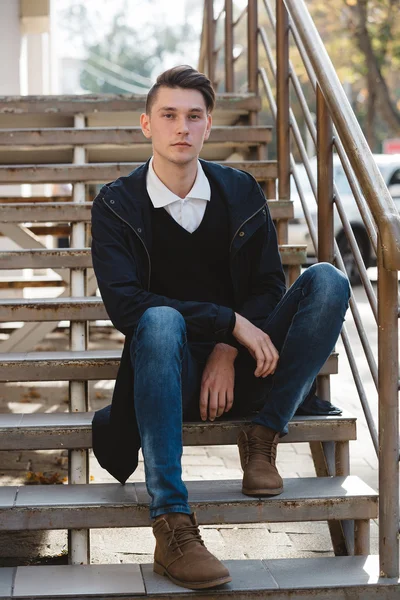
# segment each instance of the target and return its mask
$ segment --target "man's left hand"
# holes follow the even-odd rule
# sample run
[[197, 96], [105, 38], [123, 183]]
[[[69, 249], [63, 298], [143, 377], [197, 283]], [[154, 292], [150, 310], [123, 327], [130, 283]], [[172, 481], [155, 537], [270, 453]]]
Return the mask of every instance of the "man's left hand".
[[215, 347], [209, 357], [203, 372], [200, 396], [200, 414], [203, 421], [207, 420], [207, 416], [212, 421], [217, 417], [230, 410], [233, 404], [234, 394], [234, 379], [235, 375], [234, 362], [238, 352], [236, 348], [219, 342]]

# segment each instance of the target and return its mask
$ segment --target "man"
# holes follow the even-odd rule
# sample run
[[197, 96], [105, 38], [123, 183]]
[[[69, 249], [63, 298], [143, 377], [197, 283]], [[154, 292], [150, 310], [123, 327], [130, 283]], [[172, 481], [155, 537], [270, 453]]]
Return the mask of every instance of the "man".
[[248, 173], [199, 160], [199, 153], [210, 134], [215, 96], [209, 79], [188, 66], [178, 66], [160, 75], [149, 93], [141, 124], [145, 137], [153, 142], [153, 158], [129, 175], [104, 186], [92, 204], [93, 263], [104, 304], [114, 325], [127, 336], [111, 407], [97, 412], [93, 424], [94, 450], [101, 464], [123, 483], [137, 465], [137, 450], [142, 446], [147, 489], [151, 499], [150, 510], [156, 542], [154, 570], [182, 586], [197, 590], [230, 582], [229, 571], [204, 547], [181, 475], [182, 420], [202, 420], [253, 414], [251, 427], [241, 430], [238, 440], [240, 459], [244, 472], [242, 493], [255, 496], [280, 494], [284, 486], [275, 465], [277, 443], [299, 405], [310, 393], [316, 376], [336, 342], [348, 304], [349, 290], [348, 280], [329, 263], [310, 267], [285, 294], [285, 282], [274, 228], [261, 187]]

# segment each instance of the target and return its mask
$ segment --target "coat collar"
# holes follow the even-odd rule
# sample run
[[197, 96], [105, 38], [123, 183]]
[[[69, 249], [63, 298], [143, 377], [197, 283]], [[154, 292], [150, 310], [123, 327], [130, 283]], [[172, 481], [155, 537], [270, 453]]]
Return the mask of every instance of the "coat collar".
[[[212, 185], [217, 186], [227, 204], [230, 220], [230, 239], [234, 239], [240, 228], [245, 227], [248, 221], [265, 207], [266, 202], [259, 186], [248, 173], [200, 159], [204, 172]], [[103, 186], [100, 193], [108, 207], [128, 224], [141, 236], [143, 241], [147, 246], [151, 246], [151, 201], [146, 189], [146, 178], [150, 160], [140, 166], [127, 176], [123, 177]], [[248, 225], [249, 230], [246, 240], [252, 232], [252, 228]]]

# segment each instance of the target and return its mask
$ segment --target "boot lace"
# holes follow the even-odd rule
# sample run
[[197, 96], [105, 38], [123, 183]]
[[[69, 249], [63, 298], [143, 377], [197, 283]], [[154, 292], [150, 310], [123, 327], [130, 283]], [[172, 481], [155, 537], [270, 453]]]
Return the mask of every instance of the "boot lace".
[[201, 537], [198, 526], [194, 525], [180, 525], [167, 533], [169, 534], [168, 546], [174, 551], [178, 548], [181, 548], [187, 544], [195, 541], [201, 543], [204, 547], [204, 543]]
[[246, 465], [250, 458], [256, 455], [261, 455], [267, 458], [271, 464], [275, 464], [277, 448], [277, 444], [273, 441], [269, 441], [254, 437], [249, 437], [245, 449], [245, 455]]

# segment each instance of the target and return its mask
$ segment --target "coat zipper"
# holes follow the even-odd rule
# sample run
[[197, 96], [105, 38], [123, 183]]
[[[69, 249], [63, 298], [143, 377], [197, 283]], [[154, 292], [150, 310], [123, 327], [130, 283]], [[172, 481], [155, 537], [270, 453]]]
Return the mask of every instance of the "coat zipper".
[[108, 205], [105, 201], [104, 196], [102, 199], [105, 206], [109, 208], [120, 220], [130, 227], [142, 243], [147, 255], [148, 261], [149, 270], [148, 281], [148, 290], [146, 291], [150, 291], [151, 271], [151, 262], [150, 255], [144, 241], [134, 228], [129, 222], [124, 219]]

